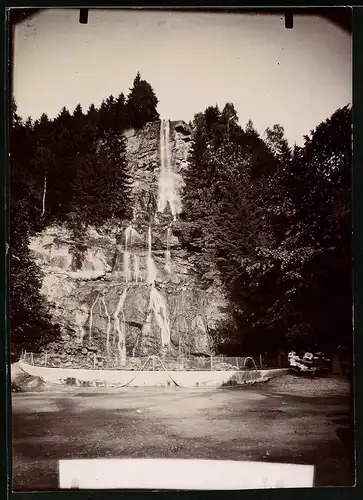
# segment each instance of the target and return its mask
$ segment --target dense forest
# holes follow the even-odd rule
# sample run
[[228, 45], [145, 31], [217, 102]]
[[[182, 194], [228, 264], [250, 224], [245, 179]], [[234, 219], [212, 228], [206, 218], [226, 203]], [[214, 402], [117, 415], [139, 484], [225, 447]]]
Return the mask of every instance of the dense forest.
[[238, 125], [238, 118], [232, 103], [228, 103], [222, 111], [214, 106], [195, 116], [193, 127], [194, 137], [184, 195], [184, 244], [200, 254], [200, 276], [207, 281], [213, 274], [212, 268], [216, 266], [220, 271], [230, 302], [230, 322], [217, 340], [223, 351], [231, 354], [238, 348], [245, 352], [274, 351], [284, 348], [316, 348], [332, 352], [338, 348], [350, 352], [352, 347], [352, 258], [351, 235], [351, 110], [348, 106], [340, 109], [304, 138], [304, 146], [291, 148], [284, 136], [284, 128], [276, 124], [265, 131], [264, 137], [259, 136], [250, 120], [244, 129]]
[[[230, 322], [214, 335], [220, 352], [231, 353], [271, 351], [298, 345], [333, 351], [339, 347], [350, 352], [352, 345], [351, 157], [351, 110], [348, 106], [340, 109], [304, 138], [304, 146], [290, 148], [281, 125], [275, 125], [260, 136], [250, 120], [245, 127], [240, 126], [233, 104], [227, 103], [222, 111], [215, 105], [196, 115], [192, 124], [193, 138], [183, 196], [183, 211], [179, 225], [183, 245], [198, 256], [200, 278], [207, 287], [217, 267], [221, 274], [230, 305]], [[19, 119], [14, 101], [11, 106], [10, 169], [11, 268], [10, 311], [13, 350], [38, 347], [60, 334], [48, 320], [41, 292], [41, 273], [30, 258], [28, 244], [30, 236], [52, 223], [65, 223], [73, 233], [73, 253], [81, 259], [84, 249], [82, 239], [83, 229], [87, 224], [100, 225], [110, 219], [121, 220], [130, 217], [130, 181], [125, 153], [125, 142], [121, 132], [129, 127], [138, 128], [159, 118], [157, 111], [158, 100], [151, 86], [138, 73], [128, 95], [110, 96], [97, 107], [92, 104], [85, 113], [79, 104], [71, 114], [65, 107], [53, 121], [44, 114], [35, 122]]]

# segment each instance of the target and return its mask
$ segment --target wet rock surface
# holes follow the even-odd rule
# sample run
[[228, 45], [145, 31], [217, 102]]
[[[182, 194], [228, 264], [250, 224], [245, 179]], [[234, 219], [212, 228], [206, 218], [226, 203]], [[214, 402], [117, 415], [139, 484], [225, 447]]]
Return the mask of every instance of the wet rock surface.
[[[214, 330], [224, 318], [225, 301], [217, 273], [213, 285], [206, 290], [198, 280], [194, 255], [182, 249], [176, 228], [178, 224], [168, 205], [163, 213], [156, 213], [158, 197], [158, 181], [160, 174], [160, 122], [149, 123], [142, 131], [127, 131], [127, 154], [130, 171], [133, 180], [132, 199], [134, 217], [132, 221], [110, 222], [101, 228], [88, 228], [84, 236], [86, 250], [81, 268], [74, 270], [71, 250], [73, 242], [70, 234], [65, 227], [52, 226], [32, 240], [30, 246], [33, 257], [44, 272], [43, 292], [47, 299], [53, 321], [61, 326], [64, 335], [72, 335], [79, 344], [94, 343], [99, 351], [121, 349], [124, 354], [139, 356], [162, 353], [169, 356], [184, 356], [195, 353], [210, 353], [212, 348], [209, 332]], [[173, 173], [178, 181], [174, 186], [176, 193], [180, 191], [187, 164], [189, 146], [183, 139], [186, 129], [178, 131], [171, 127], [167, 146], [170, 150]], [[150, 314], [150, 297], [152, 285], [160, 297], [158, 314]], [[170, 342], [166, 349], [162, 344], [162, 322], [167, 323], [170, 329]], [[150, 250], [155, 268], [154, 286], [148, 282]], [[120, 297], [125, 293], [124, 299], [120, 310]]]

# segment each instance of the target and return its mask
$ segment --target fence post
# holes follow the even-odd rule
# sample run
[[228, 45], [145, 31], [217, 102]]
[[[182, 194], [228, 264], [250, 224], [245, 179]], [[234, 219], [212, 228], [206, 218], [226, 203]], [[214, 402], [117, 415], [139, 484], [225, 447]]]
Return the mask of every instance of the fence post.
[[213, 370], [213, 355], [211, 355], [211, 370]]
[[47, 365], [47, 352], [45, 352], [45, 368]]
[[262, 355], [260, 353], [260, 367], [262, 370], [263, 366]]
[[34, 367], [34, 362], [33, 351], [31, 354], [31, 362]]
[[154, 372], [155, 366], [155, 356], [152, 356], [152, 369]]
[[26, 352], [27, 354], [26, 350], [25, 348], [24, 353], [23, 361], [26, 362]]
[[237, 370], [239, 370], [239, 366], [238, 357], [236, 357], [236, 364]]
[[96, 354], [94, 353], [93, 366], [94, 371], [96, 368]]

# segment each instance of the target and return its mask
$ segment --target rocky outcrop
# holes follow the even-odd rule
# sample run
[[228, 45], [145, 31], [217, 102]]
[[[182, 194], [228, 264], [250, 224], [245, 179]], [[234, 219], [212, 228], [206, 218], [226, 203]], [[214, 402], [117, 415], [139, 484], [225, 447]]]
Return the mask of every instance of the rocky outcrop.
[[180, 134], [182, 140], [188, 142], [192, 139], [191, 138], [192, 131], [189, 125], [188, 125], [183, 121], [179, 121], [175, 122], [172, 122], [172, 125], [177, 133]]
[[[140, 356], [152, 354], [164, 354], [170, 356], [197, 354], [207, 354], [211, 352], [210, 334], [224, 318], [225, 303], [217, 273], [214, 285], [205, 290], [199, 282], [195, 267], [195, 256], [182, 248], [175, 232], [170, 213], [156, 214], [158, 179], [160, 172], [159, 141], [159, 122], [147, 125], [142, 131], [129, 130], [125, 133], [130, 171], [133, 181], [132, 199], [134, 216], [132, 221], [125, 221], [119, 226], [112, 222], [99, 229], [89, 228], [84, 236], [86, 250], [81, 268], [75, 271], [72, 265], [72, 240], [66, 228], [57, 226], [49, 227], [30, 242], [30, 247], [34, 258], [44, 272], [43, 292], [47, 298], [53, 321], [61, 326], [64, 335], [72, 335], [80, 345], [96, 346], [98, 352], [118, 356], [121, 360], [130, 355]], [[186, 169], [189, 146], [177, 130], [172, 128], [170, 142], [174, 174], [179, 177], [181, 183]], [[150, 283], [150, 256], [155, 267], [154, 278]], [[151, 307], [151, 296], [157, 302]]]

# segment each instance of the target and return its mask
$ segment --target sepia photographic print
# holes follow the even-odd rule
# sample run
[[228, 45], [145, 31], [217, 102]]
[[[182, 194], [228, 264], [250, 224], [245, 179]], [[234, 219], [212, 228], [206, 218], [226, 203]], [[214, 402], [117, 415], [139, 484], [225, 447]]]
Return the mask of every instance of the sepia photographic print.
[[9, 254], [10, 276], [9, 299], [11, 386], [12, 491], [93, 490], [236, 490], [274, 488], [307, 488], [355, 485], [354, 380], [351, 215], [352, 104], [352, 54], [351, 9], [342, 7], [313, 9], [212, 10], [93, 8], [10, 9], [11, 61], [9, 104]]

